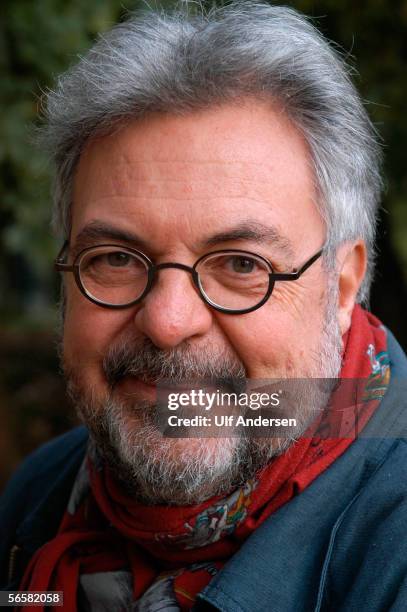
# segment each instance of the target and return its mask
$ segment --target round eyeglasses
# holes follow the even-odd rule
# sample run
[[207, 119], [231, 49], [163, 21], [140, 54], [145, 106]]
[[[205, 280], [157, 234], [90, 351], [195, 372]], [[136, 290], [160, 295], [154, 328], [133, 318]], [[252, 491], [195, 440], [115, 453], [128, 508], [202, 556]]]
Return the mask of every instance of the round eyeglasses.
[[84, 249], [76, 256], [72, 265], [66, 263], [65, 258], [69, 244], [65, 243], [55, 262], [55, 269], [61, 272], [73, 272], [78, 287], [84, 296], [94, 303], [102, 307], [114, 309], [126, 308], [138, 303], [148, 294], [154, 283], [157, 271], [167, 268], [177, 268], [191, 273], [194, 284], [204, 302], [216, 310], [228, 314], [244, 314], [260, 308], [268, 299], [272, 293], [276, 281], [295, 281], [323, 254], [323, 248], [315, 254], [300, 268], [287, 273], [275, 273], [270, 262], [260, 255], [247, 251], [236, 249], [226, 249], [208, 253], [199, 258], [192, 267], [176, 262], [167, 262], [156, 265], [143, 253], [134, 249], [113, 244], [100, 245]]

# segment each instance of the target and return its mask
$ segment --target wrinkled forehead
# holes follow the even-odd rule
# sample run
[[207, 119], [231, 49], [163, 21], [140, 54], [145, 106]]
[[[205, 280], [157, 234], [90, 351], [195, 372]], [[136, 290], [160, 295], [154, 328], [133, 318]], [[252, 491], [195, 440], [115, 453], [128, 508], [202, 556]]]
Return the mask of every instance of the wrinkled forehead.
[[238, 224], [249, 222], [261, 224], [275, 230], [295, 247], [305, 240], [312, 242], [314, 232], [323, 234], [323, 224], [315, 203], [316, 194], [312, 164], [306, 141], [282, 112], [266, 103], [248, 102], [240, 105], [227, 105], [182, 116], [155, 114], [127, 123], [111, 135], [95, 138], [88, 143], [79, 162], [74, 185], [72, 238], [89, 225], [97, 222], [114, 225], [124, 230], [135, 230], [146, 238], [154, 252], [175, 247], [177, 240], [193, 250], [201, 238]]

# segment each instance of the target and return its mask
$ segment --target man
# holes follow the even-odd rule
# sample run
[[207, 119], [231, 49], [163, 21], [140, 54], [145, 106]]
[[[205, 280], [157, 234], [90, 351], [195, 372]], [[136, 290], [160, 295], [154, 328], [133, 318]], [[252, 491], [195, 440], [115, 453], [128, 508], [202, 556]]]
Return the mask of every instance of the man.
[[[46, 445], [25, 462], [8, 487], [1, 506], [2, 588], [22, 592], [62, 592], [66, 610], [278, 610], [405, 610], [407, 606], [406, 485], [405, 401], [401, 385], [407, 370], [406, 359], [391, 333], [359, 305], [367, 301], [372, 274], [375, 221], [381, 186], [378, 149], [372, 127], [340, 58], [307, 20], [291, 9], [244, 2], [201, 16], [153, 14], [136, 15], [107, 34], [58, 83], [56, 91], [49, 93], [44, 141], [56, 161], [55, 225], [64, 243], [55, 265], [63, 274], [63, 365], [69, 389], [85, 425]], [[219, 436], [190, 432], [188, 436], [167, 436], [160, 428], [158, 395], [202, 381], [202, 391], [251, 388], [268, 381], [302, 381], [290, 409], [298, 426], [294, 435], [252, 436], [221, 427]], [[345, 400], [331, 380], [358, 380], [357, 392]]]

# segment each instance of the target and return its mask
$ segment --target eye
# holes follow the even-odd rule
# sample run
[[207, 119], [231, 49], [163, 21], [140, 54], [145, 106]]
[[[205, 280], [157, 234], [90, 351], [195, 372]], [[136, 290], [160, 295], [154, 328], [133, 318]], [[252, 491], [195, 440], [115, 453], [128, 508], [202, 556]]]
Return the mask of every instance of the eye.
[[117, 267], [123, 267], [127, 266], [131, 259], [130, 255], [124, 252], [114, 251], [106, 255], [107, 262], [110, 266]]
[[234, 272], [241, 274], [248, 274], [256, 270], [257, 262], [253, 259], [246, 256], [231, 256], [227, 263], [228, 267]]

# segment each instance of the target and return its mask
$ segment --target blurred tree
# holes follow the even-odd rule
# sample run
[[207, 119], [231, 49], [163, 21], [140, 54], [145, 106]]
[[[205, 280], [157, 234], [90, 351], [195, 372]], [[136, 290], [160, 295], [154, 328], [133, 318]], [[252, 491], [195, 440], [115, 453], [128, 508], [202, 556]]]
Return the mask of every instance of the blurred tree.
[[354, 80], [366, 103], [367, 109], [381, 136], [384, 147], [384, 172], [386, 186], [378, 230], [377, 249], [377, 269], [371, 295], [371, 309], [378, 316], [394, 331], [403, 346], [407, 347], [407, 183], [404, 144], [407, 138], [407, 116], [405, 110], [407, 87], [406, 63], [407, 59], [407, 0], [395, 0], [389, 3], [384, 0], [368, 0], [356, 3], [350, 0], [296, 0], [288, 3], [316, 19], [319, 29], [339, 46], [355, 70]]
[[85, 52], [98, 32], [111, 27], [124, 13], [121, 0], [72, 1], [54, 0], [17, 0], [0, 3], [0, 85], [3, 112], [0, 117], [0, 281], [5, 289], [0, 296], [0, 306], [4, 318], [18, 320], [24, 314], [31, 316], [49, 315], [47, 307], [53, 299], [54, 276], [50, 266], [56, 247], [49, 231], [50, 202], [49, 193], [50, 174], [46, 159], [32, 144], [33, 125], [38, 115], [41, 93], [46, 87], [51, 86], [55, 77], [75, 61], [77, 54]]

